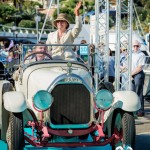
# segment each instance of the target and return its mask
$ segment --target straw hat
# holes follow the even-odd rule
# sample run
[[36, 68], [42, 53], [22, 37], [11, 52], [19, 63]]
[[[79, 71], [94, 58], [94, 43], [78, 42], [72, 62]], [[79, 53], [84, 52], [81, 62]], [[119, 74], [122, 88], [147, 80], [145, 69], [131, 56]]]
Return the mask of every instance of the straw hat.
[[123, 46], [119, 49], [121, 49], [121, 51], [128, 49], [124, 46]]
[[69, 28], [69, 24], [70, 24], [67, 18], [67, 15], [63, 13], [60, 13], [57, 18], [57, 19], [54, 20], [53, 23], [54, 26], [57, 27], [57, 21], [66, 21], [68, 25], [67, 28], [68, 29]]
[[135, 45], [139, 45], [137, 46], [141, 47], [141, 45], [139, 41], [138, 40], [134, 40], [136, 41], [133, 41], [133, 46]]
[[122, 45], [120, 49], [122, 50], [120, 51], [126, 50], [128, 48], [128, 44], [126, 40], [124, 41], [123, 41]]

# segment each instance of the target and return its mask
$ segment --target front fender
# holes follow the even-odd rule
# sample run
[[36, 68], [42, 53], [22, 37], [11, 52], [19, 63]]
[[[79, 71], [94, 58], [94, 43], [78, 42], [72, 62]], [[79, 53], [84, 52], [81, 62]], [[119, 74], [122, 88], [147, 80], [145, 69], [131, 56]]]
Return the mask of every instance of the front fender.
[[119, 108], [125, 111], [132, 112], [134, 112], [140, 109], [141, 105], [138, 95], [135, 92], [131, 91], [117, 91], [113, 93], [114, 101], [111, 108], [106, 111], [104, 115], [104, 120], [105, 122], [108, 118], [109, 117], [111, 116], [115, 109]]
[[24, 94], [21, 92], [12, 91], [4, 93], [3, 98], [4, 102], [4, 106], [7, 111], [18, 113], [19, 112], [23, 112], [27, 107]]
[[116, 108], [121, 108], [121, 109], [126, 111], [133, 112], [139, 110], [141, 106], [141, 104], [138, 96], [135, 92], [131, 91], [117, 91], [113, 93], [114, 100], [113, 107]]

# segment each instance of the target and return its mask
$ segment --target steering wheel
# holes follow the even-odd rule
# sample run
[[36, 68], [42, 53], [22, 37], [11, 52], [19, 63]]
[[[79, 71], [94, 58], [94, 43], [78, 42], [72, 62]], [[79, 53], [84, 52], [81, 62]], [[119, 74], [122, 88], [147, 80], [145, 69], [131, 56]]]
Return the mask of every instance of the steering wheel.
[[37, 54], [42, 54], [46, 56], [51, 60], [52, 60], [52, 57], [50, 56], [51, 55], [45, 52], [32, 52], [32, 53], [27, 55], [24, 59], [24, 63], [27, 59], [28, 58], [31, 56], [35, 56]]

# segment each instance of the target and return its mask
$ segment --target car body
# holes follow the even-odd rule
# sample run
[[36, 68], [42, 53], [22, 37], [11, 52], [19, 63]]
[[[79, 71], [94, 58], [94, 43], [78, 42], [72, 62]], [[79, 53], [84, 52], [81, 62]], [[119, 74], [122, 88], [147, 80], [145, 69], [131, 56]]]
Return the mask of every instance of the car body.
[[[135, 131], [134, 114], [140, 107], [140, 103], [137, 94], [131, 91], [112, 91], [113, 86], [109, 83], [102, 83], [97, 92], [95, 85], [97, 85], [92, 75], [90, 66], [81, 62], [60, 60], [50, 60], [38, 61], [27, 64], [23, 64], [20, 69], [18, 78], [15, 82], [15, 90], [13, 90], [9, 81], [0, 82], [1, 90], [3, 91], [1, 97], [1, 108], [2, 108], [0, 120], [1, 128], [1, 138], [7, 141], [9, 149], [21, 150], [25, 147], [27, 143], [37, 147], [71, 147], [94, 146], [102, 146], [110, 144], [114, 150], [118, 145], [127, 145], [134, 146]], [[31, 129], [29, 133], [27, 129]]]

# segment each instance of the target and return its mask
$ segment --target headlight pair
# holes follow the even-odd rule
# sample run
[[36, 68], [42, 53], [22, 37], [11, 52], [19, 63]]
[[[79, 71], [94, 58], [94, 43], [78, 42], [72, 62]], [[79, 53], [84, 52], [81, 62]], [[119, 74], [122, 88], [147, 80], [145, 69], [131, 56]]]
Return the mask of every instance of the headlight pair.
[[[53, 102], [53, 98], [51, 94], [47, 91], [43, 90], [38, 91], [34, 96], [33, 99], [33, 103], [35, 108], [40, 111], [44, 111], [51, 107], [51, 106]], [[107, 90], [103, 89], [103, 90], [98, 91], [96, 95], [96, 105], [99, 109], [106, 110], [110, 107], [113, 102], [113, 96], [111, 92]]]

